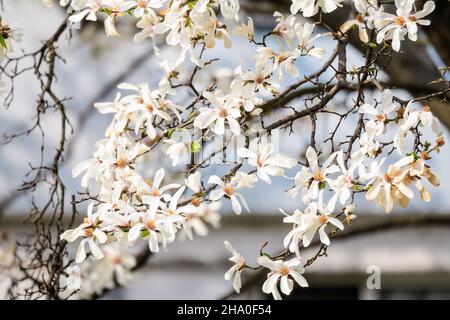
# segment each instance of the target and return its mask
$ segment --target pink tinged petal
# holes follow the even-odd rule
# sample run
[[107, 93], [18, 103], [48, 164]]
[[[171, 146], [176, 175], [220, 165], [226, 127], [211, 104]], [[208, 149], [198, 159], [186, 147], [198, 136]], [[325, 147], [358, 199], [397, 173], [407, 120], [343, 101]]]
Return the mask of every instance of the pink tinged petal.
[[241, 201], [245, 209], [249, 212], [251, 212], [248, 205], [246, 200], [245, 199], [240, 193], [236, 193], [235, 195], [237, 198], [238, 196]]
[[88, 240], [88, 244], [91, 252], [96, 259], [102, 259], [104, 255], [103, 254], [103, 253], [99, 247], [94, 241], [92, 238]]
[[327, 234], [325, 230], [325, 226], [321, 226], [323, 227], [320, 227], [318, 232], [319, 232], [320, 241], [324, 244], [328, 246], [330, 245], [330, 241]]
[[293, 288], [293, 281], [286, 276], [282, 276], [281, 278], [280, 285], [281, 290], [284, 294], [289, 295], [291, 292]]
[[228, 115], [227, 120], [231, 130], [234, 135], [239, 136], [241, 133], [240, 126], [239, 122], [235, 119], [229, 116]]
[[359, 25], [359, 37], [362, 42], [367, 43], [369, 41], [369, 37], [367, 31], [365, 27], [361, 25]]
[[323, 10], [325, 13], [329, 13], [333, 11], [337, 8], [335, 1], [336, 0], [324, 0], [323, 3]]
[[163, 168], [160, 169], [156, 171], [158, 172], [155, 173], [154, 180], [152, 186], [153, 188], [158, 189], [165, 175], [165, 172]]
[[224, 120], [224, 118], [223, 117], [219, 117], [216, 122], [212, 129], [212, 131], [218, 135], [223, 135], [225, 131]]
[[208, 184], [215, 184], [221, 186], [219, 187], [223, 187], [225, 184], [220, 177], [219, 177], [215, 175], [214, 175], [210, 177], [208, 181]]
[[308, 287], [308, 284], [305, 278], [297, 272], [291, 272], [290, 275], [301, 287]]
[[237, 270], [234, 277], [233, 286], [234, 290], [238, 293], [240, 293], [241, 285], [241, 270]]
[[85, 9], [87, 10], [80, 11], [79, 13], [72, 15], [69, 17], [69, 21], [75, 23], [79, 22], [87, 16], [91, 11], [90, 9]]
[[83, 171], [86, 171], [89, 167], [91, 165], [92, 161], [91, 159], [87, 160], [86, 160], [78, 164], [73, 168], [72, 173], [72, 177], [75, 178], [80, 175]]
[[157, 236], [156, 232], [152, 231], [150, 231], [148, 242], [149, 242], [149, 247], [150, 251], [154, 253], [158, 253], [159, 252], [159, 248]]
[[85, 244], [88, 240], [89, 239], [83, 239], [80, 243], [77, 250], [76, 257], [76, 263], [81, 263], [86, 259]]
[[267, 173], [265, 169], [266, 168], [258, 168], [257, 170], [257, 174], [260, 179], [269, 184], [271, 184], [271, 179]]
[[344, 228], [344, 226], [341, 221], [337, 219], [332, 217], [328, 217], [328, 222], [341, 230], [345, 229]]
[[377, 198], [382, 186], [381, 182], [379, 181], [377, 181], [366, 193], [366, 200], [371, 201], [372, 201]]
[[210, 195], [210, 199], [213, 201], [216, 201], [223, 197], [225, 193], [222, 189], [216, 189], [218, 190], [213, 190]]
[[417, 20], [418, 19], [422, 18], [428, 15], [433, 12], [435, 8], [435, 4], [434, 1], [427, 1], [424, 5], [422, 10], [419, 11], [414, 14]]
[[233, 211], [238, 215], [240, 215], [242, 211], [241, 205], [239, 203], [236, 197], [234, 195], [230, 197], [231, 202]]
[[206, 109], [206, 110], [201, 112], [195, 119], [194, 122], [194, 126], [199, 128], [202, 129], [208, 128], [219, 116], [214, 112], [212, 110]]
[[240, 148], [237, 150], [237, 154], [239, 157], [253, 159], [257, 159], [257, 155], [252, 151], [246, 148]]
[[233, 265], [224, 275], [224, 279], [228, 281], [230, 280], [232, 276], [235, 272], [237, 268], [237, 265]]
[[405, 166], [414, 162], [414, 158], [411, 154], [411, 156], [404, 157], [393, 164], [394, 167], [398, 167], [399, 168]]
[[183, 186], [174, 194], [170, 202], [169, 207], [170, 210], [175, 211], [177, 207], [178, 203], [178, 202], [186, 187]]
[[311, 229], [307, 230], [303, 236], [302, 241], [302, 243], [304, 247], [308, 247], [313, 239], [316, 232], [316, 229], [314, 228], [309, 228]]
[[107, 235], [102, 231], [98, 229], [95, 229], [94, 233], [93, 234], [99, 242], [100, 243], [105, 243], [107, 240]]
[[398, 52], [400, 49], [400, 28], [396, 28], [393, 33], [392, 44], [392, 48], [393, 50]]
[[413, 191], [403, 183], [398, 183], [400, 184], [396, 184], [396, 186], [401, 192], [403, 194], [410, 199], [413, 199], [414, 195]]
[[259, 256], [257, 259], [258, 264], [264, 267], [273, 271], [277, 269], [278, 269], [279, 265], [272, 260], [268, 257], [263, 255], [264, 256]]
[[137, 224], [130, 229], [128, 233], [128, 241], [131, 242], [135, 241], [139, 236], [141, 231], [142, 225], [143, 224], [139, 224], [141, 223]]
[[233, 255], [237, 255], [238, 253], [236, 249], [227, 241], [224, 241], [224, 245], [226, 249], [232, 253]]
[[364, 104], [360, 106], [358, 112], [361, 113], [369, 114], [374, 116], [378, 115], [379, 112], [372, 106], [368, 104]]
[[276, 290], [277, 283], [280, 276], [278, 273], [274, 273], [276, 274], [271, 275], [264, 283], [262, 288], [263, 292], [267, 293], [271, 293], [275, 290]]
[[309, 146], [306, 152], [306, 156], [307, 160], [312, 172], [316, 172], [320, 170], [319, 169], [317, 155], [316, 151], [310, 146]]
[[340, 203], [343, 205], [344, 205], [351, 195], [351, 191], [347, 188], [343, 188], [340, 194], [339, 199]]
[[310, 198], [315, 199], [317, 198], [319, 191], [319, 182], [315, 180], [311, 182], [311, 184], [308, 191], [308, 194]]

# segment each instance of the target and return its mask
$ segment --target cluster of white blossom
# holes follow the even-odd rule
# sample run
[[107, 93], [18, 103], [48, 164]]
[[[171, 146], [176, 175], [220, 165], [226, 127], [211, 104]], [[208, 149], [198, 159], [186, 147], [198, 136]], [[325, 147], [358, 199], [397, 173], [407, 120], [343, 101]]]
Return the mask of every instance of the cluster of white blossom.
[[[161, 59], [161, 66], [166, 72], [157, 89], [151, 90], [148, 85], [120, 84], [119, 89], [131, 91], [130, 95], [118, 95], [114, 101], [94, 105], [102, 113], [113, 113], [113, 119], [105, 134], [106, 138], [97, 142], [94, 157], [79, 164], [73, 171], [74, 177], [82, 175], [82, 187], [99, 187], [99, 194], [88, 206], [87, 216], [81, 225], [62, 234], [61, 238], [71, 242], [81, 238], [76, 257], [78, 264], [86, 260], [86, 244], [94, 258], [116, 261], [109, 248], [120, 243], [121, 253], [141, 239], [148, 241], [150, 251], [156, 253], [175, 240], [180, 230], [191, 239], [194, 232], [202, 236], [208, 234], [207, 226], [219, 227], [221, 199], [229, 200], [234, 213], [241, 214], [242, 208], [251, 211], [240, 189], [251, 188], [260, 180], [270, 185], [273, 177], [290, 179], [284, 172], [300, 165], [293, 157], [275, 151], [275, 145], [254, 138], [237, 151], [240, 163], [248, 165], [252, 170], [246, 173], [240, 165], [228, 175], [203, 177], [200, 170], [189, 171], [184, 180], [169, 181], [164, 168], [158, 168], [151, 179], [140, 167], [162, 140], [167, 146], [167, 154], [175, 167], [202, 145], [185, 139], [177, 140], [174, 136], [184, 130], [200, 130], [204, 136], [250, 136], [252, 127], [248, 119], [263, 112], [262, 106], [267, 96], [276, 97], [280, 92], [279, 85], [288, 73], [294, 79], [300, 75], [295, 62], [305, 55], [321, 59], [325, 51], [312, 43], [323, 34], [313, 35], [315, 24], [301, 22], [296, 15], [300, 11], [305, 18], [320, 12], [331, 12], [342, 6], [342, 0], [293, 0], [290, 17], [275, 11], [276, 26], [269, 34], [281, 45], [276, 49], [256, 40], [251, 17], [238, 25], [239, 2], [235, 0], [134, 0], [61, 0], [60, 5], [69, 6], [75, 11], [69, 21], [96, 20], [99, 14], [106, 14], [105, 27], [108, 36], [118, 35], [115, 25], [117, 18], [129, 14], [138, 19], [137, 27], [143, 30], [135, 35], [135, 42], [164, 35], [167, 45], [178, 47], [180, 53], [175, 62]], [[263, 255], [257, 260], [260, 266], [270, 270], [262, 289], [279, 300], [278, 281], [282, 293], [289, 295], [295, 282], [301, 286], [307, 286], [299, 248], [309, 246], [318, 232], [321, 244], [330, 245], [329, 231], [341, 229], [354, 218], [354, 196], [362, 192], [368, 201], [376, 201], [386, 212], [390, 212], [396, 202], [405, 207], [415, 194], [410, 187], [415, 186], [424, 201], [430, 201], [430, 196], [423, 183], [424, 178], [434, 185], [440, 184], [437, 178], [431, 171], [428, 161], [432, 152], [438, 152], [444, 141], [438, 122], [427, 106], [420, 110], [411, 101], [407, 105], [397, 102], [392, 92], [385, 88], [376, 104], [361, 103], [358, 110], [365, 121], [359, 141], [361, 146], [347, 157], [341, 149], [321, 161], [322, 151], [311, 146], [306, 149], [306, 163], [300, 167], [294, 179], [295, 185], [286, 192], [292, 197], [299, 196], [305, 208], [285, 217], [284, 222], [293, 225], [284, 240], [284, 247], [295, 256], [291, 260]], [[188, 54], [192, 63], [200, 69], [205, 65], [198, 51], [213, 48], [217, 40], [223, 41], [226, 48], [231, 46], [230, 27], [218, 18], [219, 11], [226, 21], [234, 22], [234, 33], [247, 39], [257, 47], [253, 67], [249, 71], [242, 65], [237, 68], [228, 91], [211, 86], [205, 89], [188, 108], [171, 101], [174, 89], [170, 81], [179, 76], [177, 70]], [[342, 33], [357, 25], [362, 42], [371, 42], [367, 30], [375, 30], [377, 43], [392, 39], [392, 48], [397, 52], [406, 34], [412, 41], [417, 39], [417, 25], [427, 25], [430, 21], [421, 19], [434, 10], [434, 3], [429, 0], [419, 12], [414, 9], [414, 0], [396, 0], [397, 15], [387, 13], [373, 0], [352, 0], [358, 14], [341, 27]], [[96, 286], [87, 291], [94, 293], [111, 286], [111, 273], [125, 282], [134, 263], [130, 257], [109, 264], [105, 275], [96, 271]], [[239, 293], [241, 285], [240, 274], [248, 267], [244, 258], [226, 241], [225, 246], [232, 254], [231, 260], [234, 264], [224, 277], [230, 280], [234, 274], [233, 288]], [[403, 158], [389, 164], [390, 157], [379, 159], [385, 137], [391, 129], [395, 131], [393, 146]], [[435, 141], [412, 146], [407, 143], [429, 127], [435, 133]], [[79, 288], [80, 269], [73, 268], [74, 277], [67, 279], [72, 288]]]

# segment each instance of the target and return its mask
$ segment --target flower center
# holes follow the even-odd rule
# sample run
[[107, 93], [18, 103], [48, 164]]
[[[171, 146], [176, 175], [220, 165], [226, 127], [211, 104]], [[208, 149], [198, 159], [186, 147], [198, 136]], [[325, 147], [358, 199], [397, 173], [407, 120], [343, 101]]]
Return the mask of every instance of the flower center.
[[116, 163], [118, 167], [123, 169], [124, 168], [127, 166], [128, 162], [125, 158], [121, 158], [119, 159], [118, 159]]
[[111, 260], [111, 261], [114, 265], [118, 265], [122, 263], [122, 258], [119, 256], [114, 256]]
[[349, 176], [345, 176], [344, 178], [344, 182], [346, 186], [346, 187], [350, 188], [354, 186], [353, 185], [352, 178]]
[[404, 26], [406, 22], [404, 17], [400, 16], [396, 19], [395, 23], [399, 26], [402, 27]]
[[93, 233], [94, 233], [94, 229], [92, 228], [86, 228], [85, 231], [86, 236], [88, 237], [92, 237]]
[[289, 275], [289, 271], [290, 272], [288, 267], [286, 266], [282, 266], [279, 271], [279, 272], [282, 276], [286, 276]]
[[423, 111], [426, 112], [430, 112], [431, 111], [429, 106], [427, 105], [426, 104], [423, 108]]
[[155, 197], [159, 197], [161, 195], [159, 190], [157, 189], [152, 189], [151, 192], [151, 196]]
[[376, 115], [376, 120], [379, 122], [384, 122], [386, 119], [384, 114], [380, 113]]
[[146, 110], [151, 113], [155, 110], [154, 109], [153, 104], [150, 103], [146, 105]]
[[146, 228], [150, 230], [154, 230], [156, 228], [156, 224], [155, 220], [151, 219], [147, 221], [146, 224]]
[[327, 223], [328, 221], [328, 217], [325, 215], [321, 215], [319, 218], [319, 220], [322, 225]]
[[257, 164], [259, 167], [263, 167], [264, 165], [264, 161], [260, 158], [258, 158], [257, 163]]
[[196, 207], [200, 206], [201, 202], [201, 200], [197, 197], [195, 197], [191, 200], [191, 204], [195, 206]]
[[224, 118], [226, 118], [228, 115], [228, 111], [223, 107], [221, 107], [219, 111], [219, 115]]
[[364, 23], [364, 15], [362, 14], [357, 14], [359, 15], [355, 15], [357, 16], [355, 17], [358, 22], [363, 23]]
[[232, 196], [234, 192], [234, 191], [233, 187], [229, 184], [228, 184], [224, 187], [224, 191], [227, 196]]
[[261, 75], [260, 75], [256, 77], [255, 82], [258, 84], [262, 84], [264, 82], [265, 78]]
[[394, 177], [390, 175], [387, 174], [387, 172], [384, 176], [385, 181], [391, 184], [392, 184]]
[[410, 15], [409, 18], [410, 21], [415, 22], [417, 21], [417, 17], [413, 15]]
[[137, 4], [138, 7], [142, 8], [146, 8], [148, 5], [148, 0], [139, 0]]
[[313, 179], [320, 182], [324, 180], [325, 180], [325, 176], [323, 172], [319, 171], [318, 172], [314, 174], [313, 178], [315, 178]]

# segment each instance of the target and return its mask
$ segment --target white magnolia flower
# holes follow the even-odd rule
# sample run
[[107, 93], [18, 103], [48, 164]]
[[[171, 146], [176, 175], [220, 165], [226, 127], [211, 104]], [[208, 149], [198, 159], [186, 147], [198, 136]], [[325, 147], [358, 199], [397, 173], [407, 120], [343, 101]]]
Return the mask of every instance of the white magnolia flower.
[[201, 173], [202, 172], [198, 171], [194, 173], [189, 175], [187, 179], [185, 179], [185, 185], [195, 193], [193, 194], [197, 194], [201, 193], [202, 189], [201, 180]]
[[76, 262], [79, 263], [83, 262], [86, 258], [86, 254], [85, 247], [86, 243], [88, 244], [91, 252], [96, 259], [101, 259], [104, 255], [97, 243], [102, 244], [106, 243], [107, 239], [107, 235], [99, 228], [98, 213], [92, 213], [94, 203], [90, 203], [88, 207], [87, 216], [82, 224], [75, 229], [71, 229], [66, 231], [60, 235], [60, 238], [69, 242], [73, 242], [80, 237], [85, 237], [80, 243], [76, 255]]
[[226, 183], [219, 177], [215, 175], [211, 176], [208, 181], [208, 184], [216, 184], [219, 188], [211, 192], [210, 199], [215, 202], [223, 197], [230, 199], [232, 206], [233, 211], [237, 214], [241, 214], [242, 210], [240, 201], [247, 211], [250, 212], [245, 198], [239, 193], [235, 191], [241, 188], [246, 187], [252, 188], [254, 184], [257, 180], [256, 176], [252, 174], [249, 175], [239, 171], [230, 181]]
[[412, 191], [405, 182], [407, 171], [401, 169], [403, 167], [410, 164], [414, 159], [412, 156], [408, 156], [389, 166], [388, 171], [384, 172], [381, 167], [385, 159], [379, 162], [373, 161], [370, 168], [370, 171], [366, 173], [362, 166], [360, 176], [365, 180], [369, 180], [367, 184], [371, 185], [365, 196], [367, 201], [372, 201], [376, 200], [380, 207], [382, 207], [386, 213], [392, 211], [395, 201], [402, 203], [404, 198], [412, 199], [414, 195]]
[[263, 292], [268, 294], [271, 293], [276, 300], [281, 300], [281, 296], [278, 290], [278, 282], [280, 279], [280, 284], [281, 292], [289, 296], [293, 288], [293, 280], [302, 287], [308, 287], [308, 284], [306, 280], [302, 275], [304, 273], [304, 269], [301, 264], [301, 260], [296, 257], [288, 261], [272, 260], [266, 256], [260, 256], [258, 259], [258, 263], [264, 267], [270, 269], [267, 279], [264, 283], [262, 288]]
[[377, 4], [377, 0], [352, 0], [358, 13], [354, 19], [347, 20], [340, 28], [341, 32], [347, 32], [351, 27], [356, 25], [358, 27], [359, 35], [360, 40], [366, 43], [370, 40], [366, 29], [372, 29], [373, 27], [374, 12], [378, 9]]
[[290, 251], [298, 253], [298, 245], [301, 240], [304, 247], [309, 246], [315, 235], [318, 231], [321, 242], [326, 245], [330, 245], [330, 241], [326, 232], [326, 227], [330, 224], [339, 229], [343, 230], [344, 227], [342, 222], [332, 216], [334, 205], [331, 201], [327, 205], [323, 204], [323, 191], [321, 191], [319, 197], [318, 202], [314, 202], [310, 203], [304, 213], [296, 211], [293, 216], [285, 218], [283, 222], [295, 224], [293, 230], [286, 235], [284, 242], [285, 247], [289, 247]]
[[183, 160], [189, 159], [190, 152], [191, 152], [189, 143], [185, 142], [180, 142], [176, 140], [172, 139], [165, 139], [163, 142], [169, 145], [167, 149], [166, 153], [172, 161], [172, 166], [176, 166], [181, 163], [182, 163]]
[[307, 203], [311, 199], [317, 199], [320, 189], [324, 187], [324, 182], [330, 184], [331, 180], [326, 176], [329, 174], [334, 173], [339, 171], [339, 167], [331, 164], [335, 159], [337, 152], [331, 154], [321, 167], [319, 166], [317, 153], [313, 147], [309, 146], [306, 152], [306, 157], [308, 161], [309, 168], [304, 167], [295, 175], [295, 187], [288, 191], [293, 198], [297, 195], [298, 191], [303, 189], [307, 189], [307, 193], [303, 195], [303, 201]]
[[229, 97], [230, 101], [229, 102], [236, 106], [239, 109], [243, 108], [246, 112], [250, 112], [254, 110], [255, 106], [256, 105], [262, 102], [262, 100], [256, 96], [253, 85], [248, 85], [236, 79], [232, 81], [230, 86], [231, 90]]
[[236, 292], [239, 293], [241, 288], [241, 274], [246, 265], [246, 262], [243, 256], [227, 241], [224, 242], [225, 247], [232, 255], [232, 257], [228, 259], [235, 264], [226, 272], [224, 276], [225, 280], [230, 281], [234, 274], [233, 283], [233, 287]]
[[[136, 27], [140, 29], [142, 29], [143, 30], [137, 33], [136, 33], [133, 40], [135, 43], [139, 43], [143, 41], [147, 38], [149, 37], [153, 37], [155, 33], [154, 29], [159, 22], [159, 19], [157, 15], [152, 11], [148, 11], [147, 13], [142, 15], [140, 20], [137, 22]], [[159, 50], [155, 50], [156, 53]]]
[[307, 55], [315, 57], [321, 59], [325, 52], [324, 48], [315, 47], [311, 44], [317, 39], [323, 35], [320, 34], [313, 36], [312, 35], [315, 25], [310, 23], [305, 23], [303, 24], [299, 23], [295, 25], [295, 32], [298, 39], [297, 49], [300, 55]]
[[377, 38], [377, 42], [380, 43], [384, 40], [392, 39], [392, 46], [393, 50], [398, 51], [400, 50], [400, 42], [407, 35], [412, 42], [417, 40], [418, 25], [429, 25], [431, 21], [423, 19], [422, 18], [430, 14], [435, 9], [435, 5], [434, 1], [427, 1], [424, 5], [422, 10], [413, 13], [413, 9], [415, 0], [395, 0], [395, 4], [397, 8], [395, 15], [381, 11], [377, 12], [374, 23], [378, 31]]
[[247, 85], [251, 85], [254, 91], [258, 91], [263, 93], [265, 92], [269, 92], [275, 95], [278, 91], [272, 84], [270, 81], [271, 76], [273, 67], [267, 64], [265, 58], [256, 61], [255, 68], [256, 68], [255, 72], [251, 71], [248, 71], [242, 74], [242, 81]]
[[225, 132], [225, 120], [226, 120], [233, 134], [238, 136], [241, 132], [239, 123], [237, 120], [241, 115], [239, 109], [235, 105], [228, 103], [226, 96], [223, 96], [222, 92], [219, 90], [214, 93], [208, 92], [203, 93], [203, 95], [211, 104], [213, 108], [199, 108], [200, 114], [194, 119], [194, 126], [203, 129], [210, 127], [212, 131], [218, 135], [223, 135]]
[[199, 203], [200, 200], [198, 198], [194, 197], [191, 203], [196, 209], [195, 212], [186, 214], [183, 223], [183, 229], [190, 240], [193, 238], [193, 232], [200, 236], [206, 236], [209, 234], [208, 225], [210, 225], [214, 228], [218, 229], [220, 226], [221, 216], [218, 211], [221, 207], [221, 203], [217, 202], [205, 203], [206, 202]]
[[280, 176], [284, 175], [284, 169], [291, 169], [297, 163], [296, 160], [279, 153], [274, 155], [274, 145], [270, 143], [264, 143], [258, 144], [258, 139], [255, 139], [250, 142], [250, 148], [240, 148], [236, 151], [239, 157], [246, 158], [249, 165], [257, 168], [257, 174], [260, 179], [270, 184], [271, 180], [270, 176]]
[[393, 101], [393, 93], [389, 89], [385, 89], [381, 95], [381, 110], [377, 109], [373, 106], [367, 103], [361, 105], [358, 112], [371, 115], [374, 119], [377, 125], [376, 134], [379, 135], [385, 133], [385, 123], [389, 120], [389, 116], [399, 108], [399, 104], [398, 104]]
[[142, 218], [140, 222], [131, 227], [128, 233], [128, 241], [132, 243], [138, 239], [141, 236], [148, 239], [149, 248], [151, 252], [155, 253], [159, 252], [159, 243], [165, 243], [166, 239], [165, 240], [166, 233], [164, 229], [164, 221], [159, 215], [156, 210], [156, 205], [151, 205], [150, 207]]
[[317, 13], [319, 8], [325, 13], [329, 13], [333, 11], [342, 6], [341, 2], [344, 0], [292, 0], [292, 4], [290, 10], [294, 16], [298, 11], [301, 11], [304, 17], [309, 17], [313, 16]]
[[155, 202], [159, 205], [163, 202], [160, 200], [167, 201], [171, 198], [169, 194], [165, 194], [165, 192], [171, 189], [179, 188], [181, 184], [173, 183], [163, 186], [161, 186], [163, 180], [165, 175], [165, 171], [162, 167], [155, 172], [153, 181], [150, 183], [145, 183], [141, 184], [141, 187], [144, 191], [144, 195], [141, 196], [143, 203], [150, 205]]
[[70, 16], [69, 19], [70, 22], [75, 23], [79, 22], [84, 19], [91, 21], [97, 21], [97, 13], [102, 9], [102, 5], [103, 5], [101, 0], [86, 0], [80, 11]]
[[364, 158], [357, 159], [353, 159], [348, 170], [344, 162], [343, 152], [341, 149], [338, 153], [336, 158], [341, 171], [343, 174], [339, 176], [335, 181], [331, 181], [330, 185], [335, 193], [330, 200], [334, 205], [339, 200], [340, 204], [344, 205], [350, 197], [354, 187], [355, 183], [354, 178], [355, 180], [354, 174], [355, 170], [359, 168]]
[[234, 28], [233, 33], [234, 33], [239, 36], [246, 38], [249, 40], [253, 40], [254, 38], [254, 26], [253, 19], [250, 17], [247, 18], [247, 23], [243, 22], [239, 25]]

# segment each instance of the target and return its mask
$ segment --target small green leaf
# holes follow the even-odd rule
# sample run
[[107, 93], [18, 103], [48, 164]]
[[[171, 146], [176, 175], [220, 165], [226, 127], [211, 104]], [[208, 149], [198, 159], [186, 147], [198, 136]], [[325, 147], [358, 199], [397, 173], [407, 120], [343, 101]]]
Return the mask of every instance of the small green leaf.
[[366, 45], [372, 48], [376, 48], [377, 46], [378, 45], [372, 42], [368, 42], [367, 44], [366, 42]]
[[196, 153], [200, 152], [201, 148], [201, 146], [199, 142], [193, 142], [190, 147], [192, 153]]
[[149, 230], [145, 229], [146, 230], [142, 230], [140, 234], [141, 239], [142, 238], [145, 238], [149, 236], [150, 233]]
[[6, 49], [7, 49], [7, 44], [5, 39], [3, 35], [0, 34], [0, 45]]
[[322, 190], [326, 188], [326, 182], [324, 181], [322, 181], [319, 186], [320, 190]]
[[112, 10], [108, 8], [103, 8], [100, 10], [106, 13], [106, 14], [111, 15], [112, 14]]
[[175, 130], [174, 128], [170, 129], [166, 134], [167, 138], [169, 138], [170, 139], [173, 134]]

